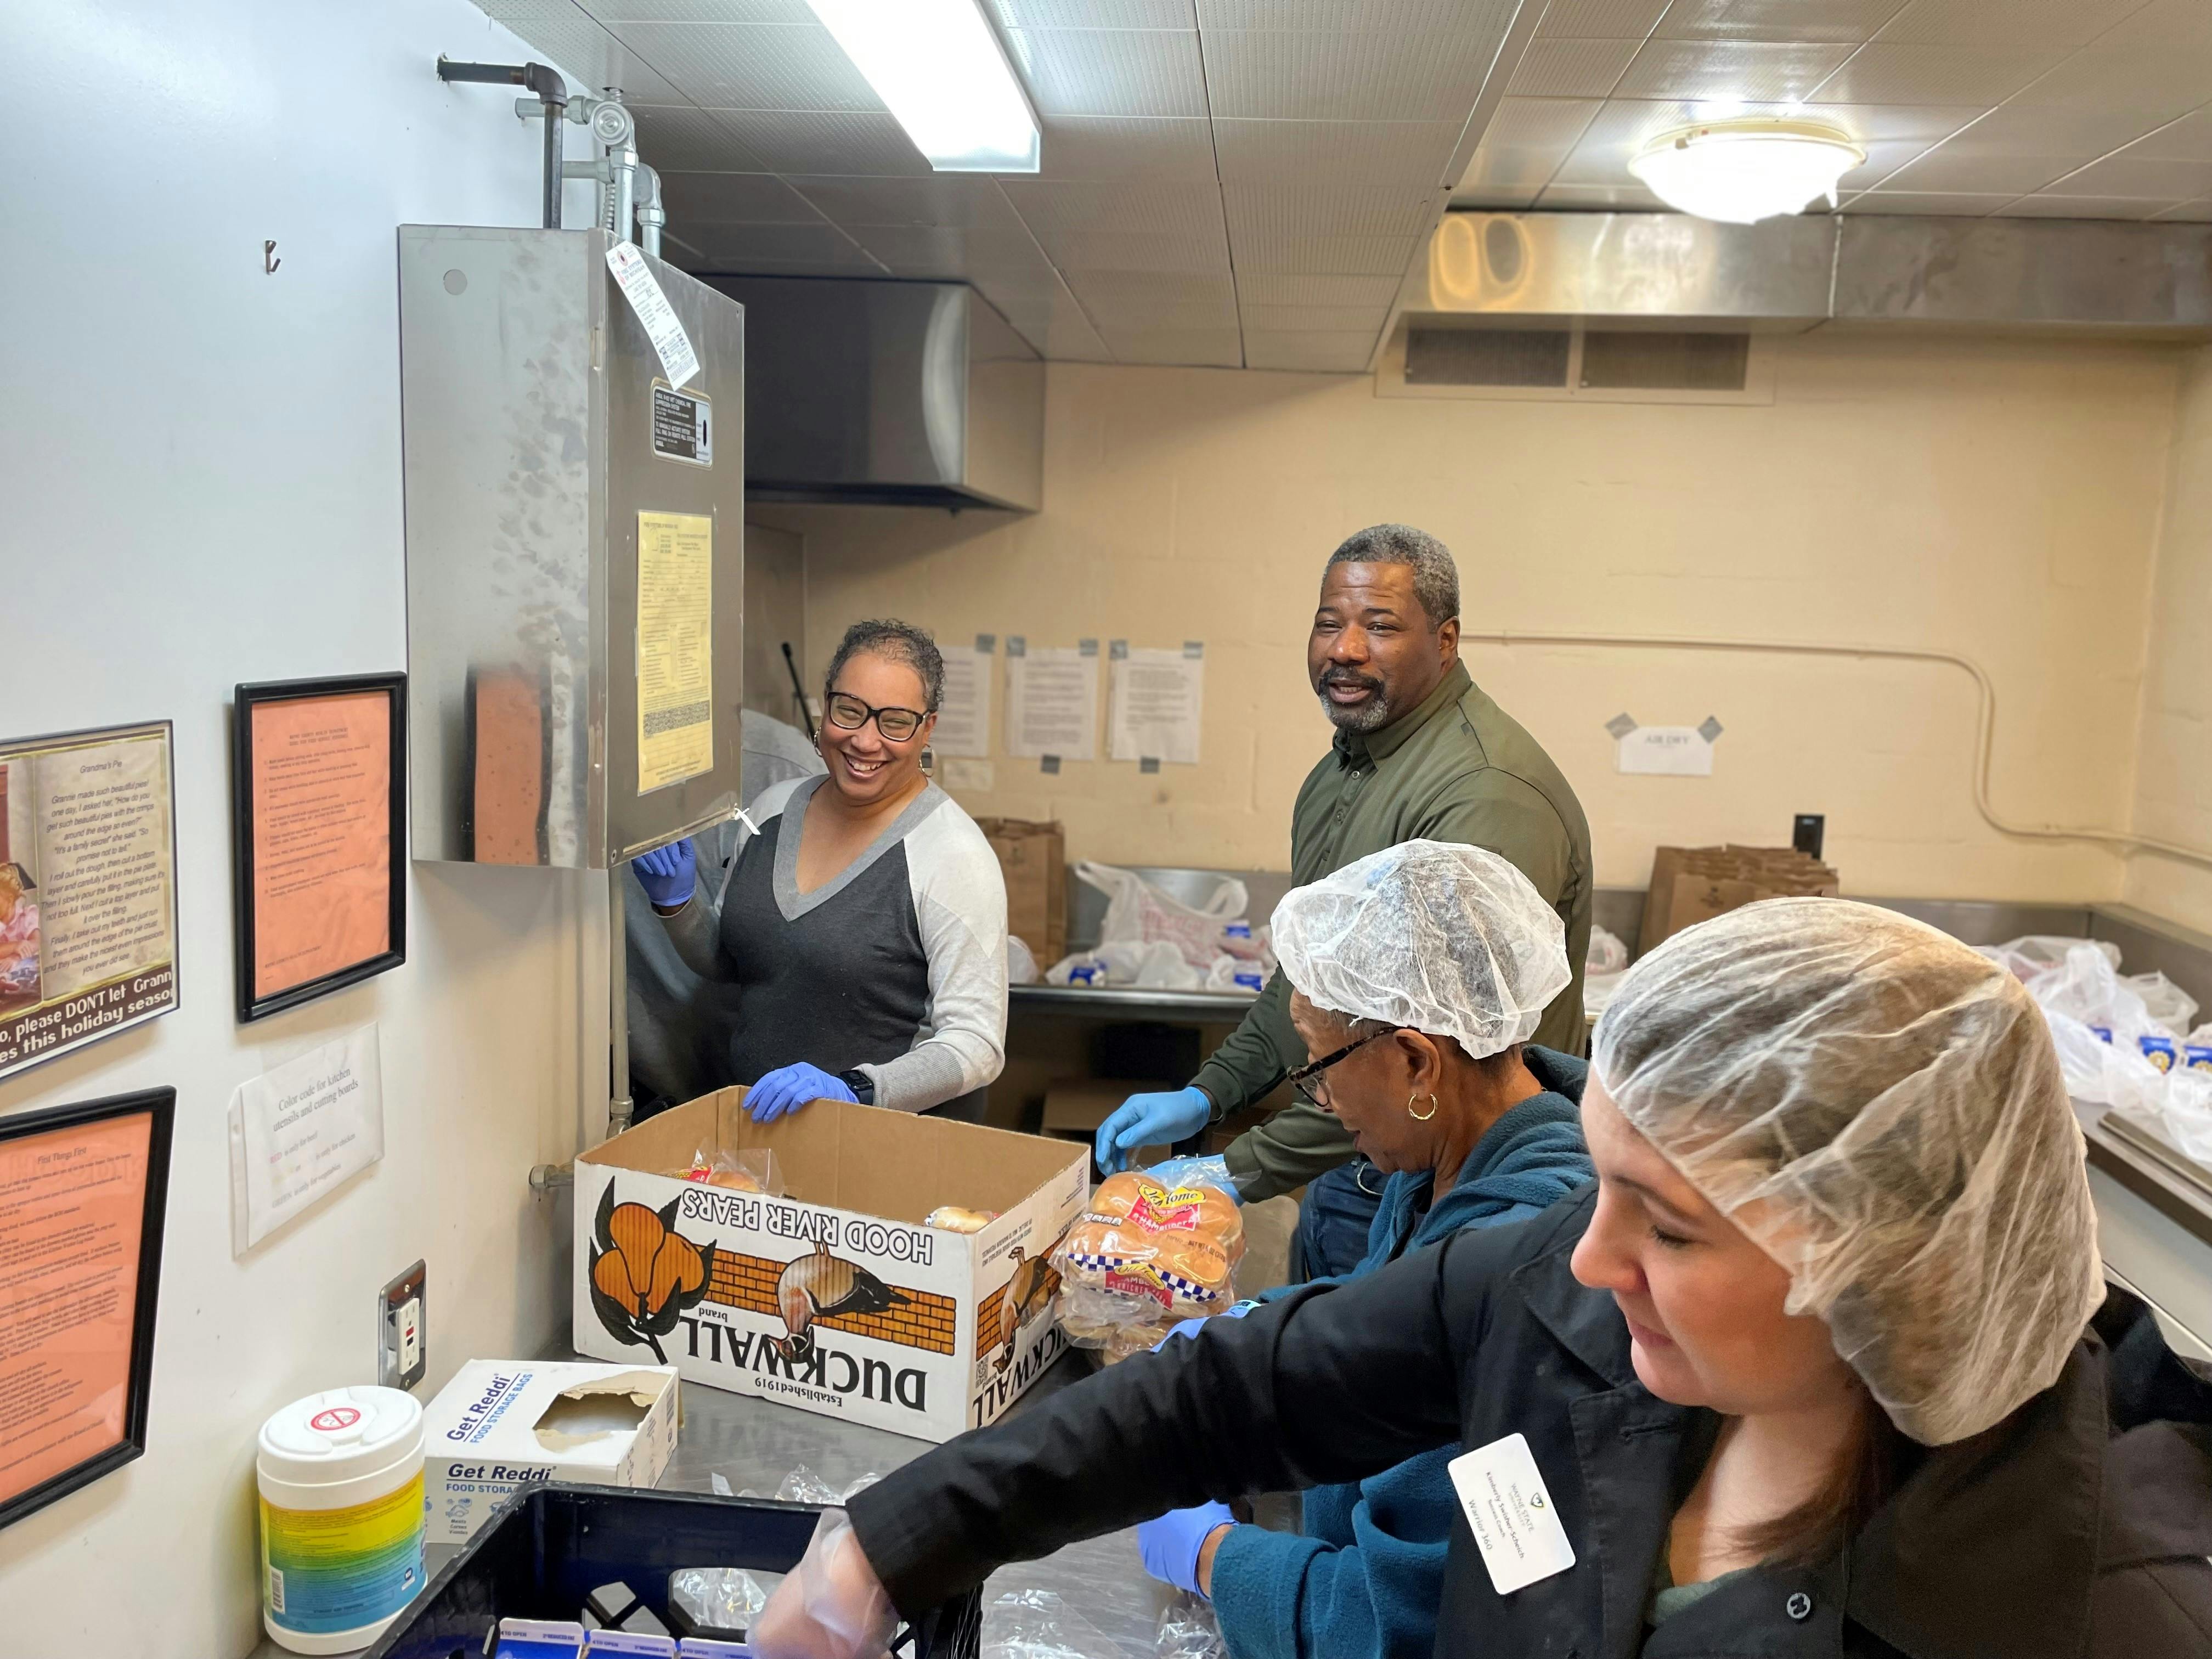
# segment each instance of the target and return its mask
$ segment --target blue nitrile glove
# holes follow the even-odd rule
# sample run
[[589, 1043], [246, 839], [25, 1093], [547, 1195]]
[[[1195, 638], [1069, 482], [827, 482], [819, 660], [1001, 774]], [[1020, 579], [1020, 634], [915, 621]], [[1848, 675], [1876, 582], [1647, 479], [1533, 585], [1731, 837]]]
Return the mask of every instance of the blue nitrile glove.
[[858, 1097], [841, 1079], [806, 1062], [799, 1062], [769, 1072], [749, 1090], [744, 1104], [755, 1122], [766, 1123], [798, 1109], [813, 1100], [824, 1099], [855, 1103]]
[[1131, 1096], [1103, 1122], [1094, 1141], [1095, 1158], [1101, 1170], [1109, 1175], [1127, 1170], [1131, 1154], [1141, 1146], [1171, 1144], [1191, 1137], [1205, 1128], [1212, 1115], [1212, 1103], [1204, 1092], [1192, 1086], [1179, 1091], [1142, 1093]]
[[696, 886], [697, 858], [691, 842], [688, 838], [640, 854], [633, 861], [634, 869], [650, 901], [663, 909], [675, 909], [688, 902]]
[[1150, 1576], [1209, 1600], [1198, 1583], [1198, 1561], [1206, 1537], [1218, 1527], [1236, 1522], [1229, 1506], [1214, 1501], [1200, 1505], [1175, 1510], [1139, 1526], [1137, 1534], [1142, 1565]]
[[1218, 1315], [1200, 1316], [1187, 1319], [1176, 1324], [1167, 1335], [1153, 1346], [1152, 1352], [1158, 1352], [1179, 1337], [1194, 1337], [1203, 1327], [1217, 1318], [1241, 1318], [1260, 1304], [1256, 1301], [1244, 1300], [1233, 1304]]

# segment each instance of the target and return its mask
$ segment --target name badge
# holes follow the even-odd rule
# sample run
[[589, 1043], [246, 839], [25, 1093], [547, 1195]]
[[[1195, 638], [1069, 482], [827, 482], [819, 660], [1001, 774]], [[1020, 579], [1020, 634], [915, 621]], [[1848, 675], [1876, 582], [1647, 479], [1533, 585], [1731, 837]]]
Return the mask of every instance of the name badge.
[[1571, 1568], [1577, 1559], [1524, 1437], [1517, 1432], [1450, 1461], [1448, 1471], [1495, 1589], [1501, 1596]]

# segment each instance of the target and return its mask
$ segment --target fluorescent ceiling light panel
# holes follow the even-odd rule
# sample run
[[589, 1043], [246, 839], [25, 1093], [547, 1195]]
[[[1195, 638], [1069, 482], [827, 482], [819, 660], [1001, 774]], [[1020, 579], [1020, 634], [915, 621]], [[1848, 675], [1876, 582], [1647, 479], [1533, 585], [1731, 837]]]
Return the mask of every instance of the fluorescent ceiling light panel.
[[807, 0], [812, 10], [937, 171], [1035, 174], [1041, 167], [1041, 140], [1038, 119], [998, 39], [974, 0]]
[[1696, 216], [1727, 222], [1747, 223], [1800, 211], [1822, 196], [1833, 204], [1840, 177], [1865, 161], [1865, 152], [1847, 134], [1821, 124], [1802, 120], [1739, 118], [1681, 129], [1659, 137], [1628, 162], [1629, 171], [1668, 205]]

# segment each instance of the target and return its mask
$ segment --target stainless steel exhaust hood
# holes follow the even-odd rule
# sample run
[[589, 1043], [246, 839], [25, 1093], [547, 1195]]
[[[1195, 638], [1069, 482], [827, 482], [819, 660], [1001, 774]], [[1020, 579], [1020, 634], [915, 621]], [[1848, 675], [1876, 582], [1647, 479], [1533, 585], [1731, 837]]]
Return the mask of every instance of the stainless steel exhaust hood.
[[1036, 510], [1042, 505], [1044, 367], [1039, 356], [992, 307], [963, 284], [864, 279], [708, 276], [701, 279], [744, 304], [747, 316], [745, 482], [748, 500]]
[[1875, 216], [1801, 216], [1740, 227], [1667, 213], [1449, 213], [1401, 293], [1401, 311], [1411, 319], [1513, 327], [1580, 318], [1610, 326], [1796, 333], [1825, 325], [1945, 326], [1951, 329], [2069, 331], [2119, 338], [2212, 339], [2212, 227], [2199, 224]]

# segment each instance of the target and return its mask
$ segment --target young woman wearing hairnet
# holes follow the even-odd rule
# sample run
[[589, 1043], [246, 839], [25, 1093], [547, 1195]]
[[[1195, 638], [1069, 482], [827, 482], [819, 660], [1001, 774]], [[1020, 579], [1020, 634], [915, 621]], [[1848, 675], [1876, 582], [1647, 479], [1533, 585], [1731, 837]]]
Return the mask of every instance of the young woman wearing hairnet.
[[[1592, 1177], [1577, 1114], [1586, 1063], [1528, 1042], [1547, 1006], [1571, 980], [1562, 921], [1523, 874], [1498, 854], [1473, 847], [1414, 840], [1364, 858], [1286, 896], [1273, 914], [1273, 939], [1293, 993], [1289, 1010], [1311, 1060], [1289, 1077], [1304, 1098], [1338, 1117], [1386, 1182], [1356, 1279], [1464, 1228], [1496, 1226], [1534, 1217]], [[1458, 1506], [1445, 1465], [1460, 1448], [1448, 1443], [1361, 1481], [1309, 1489], [1297, 1535], [1239, 1524], [1218, 1502], [1177, 1510], [1138, 1528], [1144, 1564], [1157, 1577], [1212, 1598], [1231, 1659], [1346, 1659], [1428, 1651]]]
[[2081, 1144], [2041, 1016], [2013, 976], [1948, 937], [1895, 914], [1837, 900], [1772, 900], [1684, 932], [1630, 969], [1600, 1024], [1581, 1113], [1599, 1182], [1522, 1226], [1462, 1232], [1348, 1285], [1310, 1289], [1091, 1377], [1013, 1420], [939, 1447], [833, 1513], [755, 1629], [767, 1659], [878, 1652], [896, 1607], [919, 1613], [1012, 1561], [1141, 1519], [1164, 1490], [1180, 1502], [1356, 1479], [1455, 1437], [1468, 1451], [1435, 1651], [1456, 1656], [1882, 1656], [1886, 1659], [2146, 1659], [2212, 1649], [2212, 1389], [2168, 1354], [2142, 1304], [2101, 1286]]

